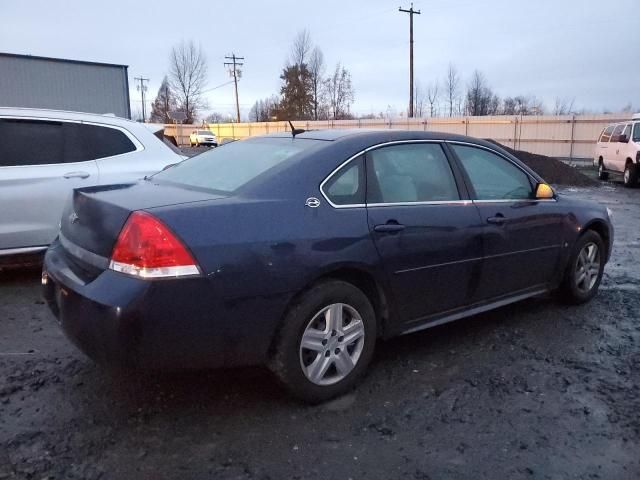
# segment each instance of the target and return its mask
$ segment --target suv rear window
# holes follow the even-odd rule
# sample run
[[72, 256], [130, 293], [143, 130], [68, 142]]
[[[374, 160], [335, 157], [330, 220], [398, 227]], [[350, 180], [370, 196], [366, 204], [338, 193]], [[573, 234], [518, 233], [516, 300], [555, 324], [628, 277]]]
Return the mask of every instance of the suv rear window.
[[183, 161], [171, 168], [153, 175], [153, 179], [198, 188], [224, 193], [230, 193], [238, 189], [262, 174], [272, 169], [299, 153], [324, 142], [318, 140], [281, 138], [262, 138], [233, 142]]

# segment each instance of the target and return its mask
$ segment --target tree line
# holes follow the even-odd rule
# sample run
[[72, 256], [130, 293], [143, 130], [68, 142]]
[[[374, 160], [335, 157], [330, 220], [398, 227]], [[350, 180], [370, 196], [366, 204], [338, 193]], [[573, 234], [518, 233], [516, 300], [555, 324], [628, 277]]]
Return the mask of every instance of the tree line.
[[308, 30], [302, 30], [295, 37], [288, 60], [280, 75], [281, 85], [279, 95], [274, 95], [255, 102], [249, 113], [249, 121], [294, 120], [317, 120], [353, 118], [350, 111], [355, 95], [350, 72], [339, 62], [326, 74], [327, 67], [322, 50], [312, 43]]

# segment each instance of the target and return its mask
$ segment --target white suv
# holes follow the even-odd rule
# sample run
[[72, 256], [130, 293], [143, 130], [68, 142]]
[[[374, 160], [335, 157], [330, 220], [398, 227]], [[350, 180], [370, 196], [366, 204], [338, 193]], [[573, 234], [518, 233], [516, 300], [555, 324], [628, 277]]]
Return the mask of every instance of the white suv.
[[217, 147], [218, 145], [215, 134], [208, 130], [193, 130], [190, 135], [190, 147], [198, 147], [201, 145], [206, 145], [214, 147]]
[[56, 237], [65, 201], [74, 188], [105, 184], [130, 182], [161, 170], [167, 166], [179, 162], [184, 158], [163, 139], [162, 127], [139, 123], [109, 115], [105, 115], [48, 110], [0, 107], [0, 260], [7, 256], [35, 253], [45, 249]]
[[597, 143], [594, 158], [594, 164], [598, 169], [598, 177], [603, 180], [609, 179], [610, 174], [622, 175], [624, 186], [633, 187], [637, 185], [640, 172], [640, 114], [635, 114], [631, 121], [612, 124], [606, 127], [601, 133]]

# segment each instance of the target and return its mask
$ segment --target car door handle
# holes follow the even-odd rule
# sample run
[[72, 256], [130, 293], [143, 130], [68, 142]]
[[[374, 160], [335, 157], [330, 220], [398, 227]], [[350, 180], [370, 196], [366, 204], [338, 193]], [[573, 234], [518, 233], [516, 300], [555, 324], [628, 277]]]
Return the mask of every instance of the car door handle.
[[66, 179], [79, 178], [84, 179], [89, 177], [90, 175], [91, 174], [85, 171], [75, 171], [73, 172], [67, 172], [62, 176]]
[[405, 225], [400, 224], [396, 223], [385, 223], [387, 224], [382, 224], [374, 226], [374, 231], [384, 233], [392, 233], [401, 231], [405, 229]]
[[499, 213], [495, 216], [489, 217], [487, 218], [487, 222], [491, 224], [501, 225], [505, 223], [506, 219], [502, 214]]

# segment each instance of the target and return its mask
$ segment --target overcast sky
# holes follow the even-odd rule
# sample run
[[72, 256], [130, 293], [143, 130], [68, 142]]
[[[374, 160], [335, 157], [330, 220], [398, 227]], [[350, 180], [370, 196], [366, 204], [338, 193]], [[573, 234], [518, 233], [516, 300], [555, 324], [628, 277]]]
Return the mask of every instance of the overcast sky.
[[[279, 75], [297, 31], [307, 27], [330, 67], [340, 60], [351, 72], [355, 93], [354, 113], [361, 114], [391, 110], [398, 112], [406, 109], [408, 93], [408, 15], [398, 12], [398, 6], [410, 6], [395, 0], [249, 1], [121, 1], [0, 0], [0, 51], [129, 65], [132, 111], [140, 108], [140, 94], [134, 89], [133, 76], [150, 77], [149, 92], [152, 100], [168, 68], [169, 51], [182, 40], [192, 40], [202, 45], [208, 60], [208, 88], [212, 88], [230, 80], [223, 64], [225, 55], [233, 52], [246, 58], [239, 88], [243, 117], [256, 100], [279, 92]], [[465, 86], [474, 68], [481, 71], [498, 96], [535, 95], [551, 108], [555, 98], [575, 99], [575, 106], [597, 112], [607, 109], [617, 112], [630, 103], [640, 111], [640, 5], [637, 0], [599, 1], [581, 0], [416, 0], [413, 5], [423, 13], [415, 17], [415, 77], [423, 86], [435, 80], [442, 82], [450, 61], [458, 68]], [[209, 110], [227, 114], [235, 110], [232, 84], [207, 93]]]

